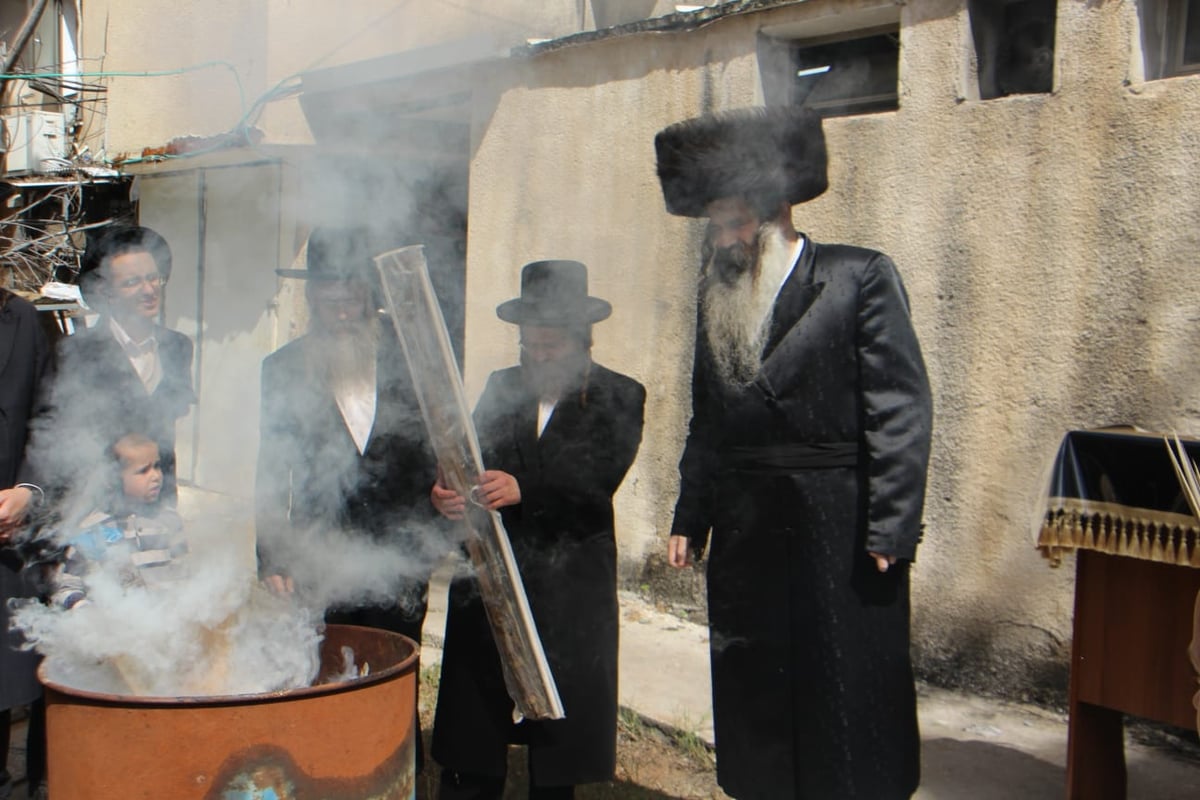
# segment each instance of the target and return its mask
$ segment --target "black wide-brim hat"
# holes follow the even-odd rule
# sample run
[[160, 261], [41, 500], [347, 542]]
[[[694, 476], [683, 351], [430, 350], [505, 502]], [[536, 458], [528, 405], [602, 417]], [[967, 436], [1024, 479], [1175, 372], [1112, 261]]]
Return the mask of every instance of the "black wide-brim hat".
[[315, 227], [310, 233], [308, 240], [306, 269], [277, 268], [275, 272], [282, 277], [318, 281], [342, 281], [356, 279], [374, 283], [374, 256], [385, 249], [366, 228]]
[[508, 323], [550, 326], [566, 326], [599, 322], [609, 317], [612, 311], [611, 303], [588, 295], [587, 268], [583, 263], [569, 260], [545, 260], [528, 263], [521, 270], [521, 296], [497, 306], [497, 316]]
[[714, 200], [730, 197], [756, 197], [795, 205], [819, 197], [827, 188], [827, 154], [821, 117], [811, 109], [795, 106], [778, 106], [766, 108], [749, 108], [703, 116], [673, 124], [655, 135], [657, 169], [667, 209], [672, 214], [691, 217], [708, 217], [706, 208]]

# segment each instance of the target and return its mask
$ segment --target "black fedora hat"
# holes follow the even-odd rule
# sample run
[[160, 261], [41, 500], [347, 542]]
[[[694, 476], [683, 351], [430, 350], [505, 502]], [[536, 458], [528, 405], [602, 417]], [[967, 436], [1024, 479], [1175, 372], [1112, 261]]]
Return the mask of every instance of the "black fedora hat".
[[613, 310], [611, 304], [602, 299], [588, 295], [587, 268], [583, 263], [569, 260], [545, 260], [528, 263], [521, 270], [521, 296], [497, 306], [497, 316], [508, 323], [559, 326], [595, 323], [608, 318]]
[[372, 281], [373, 271], [373, 258], [381, 249], [366, 228], [315, 227], [310, 233], [308, 239], [306, 269], [294, 269], [276, 268], [276, 272], [280, 277], [303, 279], [313, 281], [343, 281], [353, 279]]

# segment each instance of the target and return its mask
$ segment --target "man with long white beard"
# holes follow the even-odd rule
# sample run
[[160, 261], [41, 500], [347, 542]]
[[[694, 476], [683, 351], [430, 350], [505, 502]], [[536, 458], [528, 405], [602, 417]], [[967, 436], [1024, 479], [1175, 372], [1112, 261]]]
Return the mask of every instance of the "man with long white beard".
[[668, 545], [668, 563], [681, 568], [703, 552], [711, 531], [707, 578], [718, 780], [725, 791], [736, 798], [908, 798], [919, 784], [919, 741], [909, 643], [909, 569], [920, 534], [931, 425], [930, 390], [901, 279], [887, 255], [862, 248], [816, 243], [793, 228], [791, 206], [818, 197], [827, 187], [825, 142], [820, 117], [804, 108], [779, 107], [706, 116], [669, 126], [655, 137], [659, 173], [668, 212], [709, 219], [701, 282], [693, 386], [693, 414], [680, 467], [681, 486]]
[[[414, 570], [420, 574], [422, 561], [432, 563], [426, 543], [434, 513], [426, 490], [436, 467], [410, 376], [394, 333], [380, 315], [371, 280], [373, 251], [365, 231], [319, 228], [309, 238], [306, 270], [276, 270], [281, 276], [305, 279], [311, 326], [306, 334], [264, 359], [256, 497], [256, 528], [261, 574], [275, 590], [310, 591], [333, 566], [304, 549], [307, 543], [341, 535], [360, 538], [413, 555]], [[369, 600], [327, 610], [326, 621], [385, 628], [419, 641], [426, 608], [427, 577], [421, 574], [410, 580], [397, 580], [395, 597], [381, 597], [377, 586]], [[343, 597], [370, 587], [339, 587]]]

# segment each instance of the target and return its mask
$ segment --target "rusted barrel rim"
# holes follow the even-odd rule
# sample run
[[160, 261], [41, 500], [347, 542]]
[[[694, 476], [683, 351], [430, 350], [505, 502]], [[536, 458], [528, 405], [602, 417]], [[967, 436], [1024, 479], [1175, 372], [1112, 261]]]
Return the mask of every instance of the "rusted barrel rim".
[[411, 653], [398, 663], [360, 678], [275, 692], [204, 696], [150, 696], [95, 692], [62, 684], [46, 678], [47, 666], [45, 661], [38, 666], [37, 677], [44, 687], [64, 695], [105, 704], [149, 706], [217, 706], [270, 703], [345, 692], [393, 679], [401, 673], [409, 671], [419, 658], [420, 647], [410, 638], [388, 630], [350, 625], [327, 625], [325, 629], [368, 630], [374, 635], [403, 639], [411, 644]]

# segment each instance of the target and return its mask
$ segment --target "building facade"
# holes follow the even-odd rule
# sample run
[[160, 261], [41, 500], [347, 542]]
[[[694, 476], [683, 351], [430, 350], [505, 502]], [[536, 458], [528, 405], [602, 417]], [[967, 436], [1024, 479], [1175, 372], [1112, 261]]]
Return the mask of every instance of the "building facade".
[[[914, 637], [919, 670], [941, 680], [1011, 692], [1063, 684], [1070, 635], [1072, 571], [1050, 568], [1032, 545], [1046, 468], [1066, 430], [1121, 423], [1200, 433], [1200, 283], [1193, 279], [1200, 225], [1200, 3], [1177, 0], [976, 3], [972, 0], [745, 0], [694, 7], [659, 2], [431, 4], [364, 2], [335, 18], [326, 4], [292, 0], [193, 4], [167, 15], [145, 0], [98, 0], [82, 7], [80, 46], [84, 67], [105, 74], [106, 103], [85, 109], [84, 143], [135, 175], [141, 220], [169, 235], [178, 263], [168, 294], [168, 323], [196, 337], [200, 404], [180, 437], [181, 477], [223, 492], [251, 493], [259, 359], [300, 331], [299, 291], [272, 271], [297, 259], [309, 225], [363, 220], [428, 246], [473, 400], [490, 370], [516, 360], [516, 333], [493, 315], [496, 304], [519, 293], [519, 266], [540, 258], [574, 258], [590, 265], [593, 292], [614, 302], [614, 315], [596, 329], [596, 360], [640, 379], [650, 391], [641, 453], [616, 499], [623, 578], [635, 586], [660, 573], [687, 419], [701, 223], [666, 215], [655, 174], [653, 135], [669, 123], [711, 110], [802, 101], [826, 112], [831, 189], [794, 212], [797, 227], [815, 239], [876, 247], [894, 257], [906, 281], [934, 389], [935, 429], [924, 541], [914, 573]], [[187, 134], [192, 154], [158, 160], [141, 154]]]

